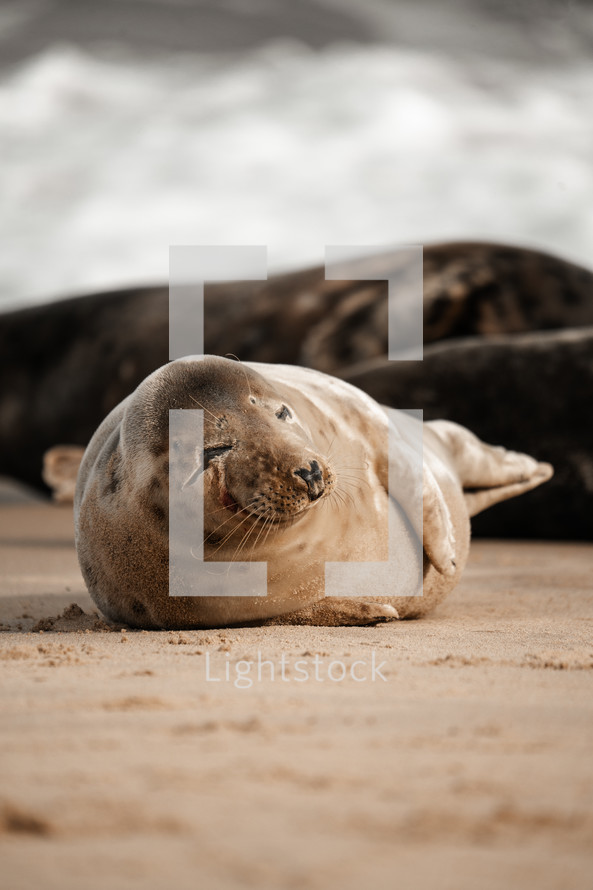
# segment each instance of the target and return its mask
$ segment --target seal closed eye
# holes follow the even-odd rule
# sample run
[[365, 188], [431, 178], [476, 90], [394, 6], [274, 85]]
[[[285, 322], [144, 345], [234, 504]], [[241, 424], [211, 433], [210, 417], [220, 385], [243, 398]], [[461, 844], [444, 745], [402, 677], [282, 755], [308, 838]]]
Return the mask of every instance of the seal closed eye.
[[222, 446], [204, 447], [203, 465], [203, 469], [206, 470], [213, 459], [227, 453], [229, 451], [234, 447], [231, 444]]
[[195, 469], [183, 485], [186, 487], [195, 484], [200, 476], [208, 467], [211, 461], [217, 457], [221, 456], [231, 450], [233, 446], [229, 445], [227, 446], [223, 446], [205, 447], [203, 451], [203, 457], [202, 464]]

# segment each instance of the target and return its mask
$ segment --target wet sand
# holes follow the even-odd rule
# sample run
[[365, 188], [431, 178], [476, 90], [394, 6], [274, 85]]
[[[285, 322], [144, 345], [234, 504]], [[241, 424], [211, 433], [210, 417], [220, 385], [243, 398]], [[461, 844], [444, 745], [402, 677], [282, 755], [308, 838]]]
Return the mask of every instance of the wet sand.
[[[593, 545], [476, 541], [463, 583], [431, 618], [370, 628], [277, 627], [173, 633], [109, 630], [96, 615], [76, 565], [70, 508], [17, 500], [0, 506], [0, 662], [2, 698], [0, 730], [0, 853], [4, 885], [8, 888], [234, 888], [430, 888], [590, 888], [593, 871]], [[248, 680], [237, 680], [237, 662], [254, 660]], [[258, 682], [258, 653], [273, 665], [262, 666]]]

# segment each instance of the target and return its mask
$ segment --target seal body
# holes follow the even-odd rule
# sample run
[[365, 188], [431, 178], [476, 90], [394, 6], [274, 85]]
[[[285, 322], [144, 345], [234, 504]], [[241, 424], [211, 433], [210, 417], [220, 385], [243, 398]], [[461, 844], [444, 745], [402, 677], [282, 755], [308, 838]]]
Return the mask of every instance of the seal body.
[[[380, 405], [352, 385], [316, 371], [290, 366], [241, 363], [207, 355], [178, 360], [154, 372], [105, 419], [91, 440], [80, 467], [75, 496], [76, 543], [81, 569], [90, 592], [100, 609], [112, 619], [143, 628], [182, 628], [224, 626], [272, 620], [326, 624], [359, 623], [424, 615], [451, 590], [460, 577], [468, 556], [470, 515], [493, 503], [538, 485], [551, 475], [551, 468], [528, 457], [485, 445], [460, 426], [442, 422], [424, 425], [424, 449], [419, 473], [409, 446], [419, 422], [404, 414], [389, 418]], [[267, 596], [210, 596], [207, 573], [198, 594], [169, 596], [169, 409], [203, 410], [203, 448], [183, 448], [183, 485], [200, 485], [203, 494], [204, 562], [266, 562], [268, 569]], [[397, 566], [388, 584], [345, 597], [325, 597], [325, 563], [385, 563], [389, 558]], [[399, 481], [389, 486], [389, 465]], [[415, 596], [423, 578], [423, 596]]]

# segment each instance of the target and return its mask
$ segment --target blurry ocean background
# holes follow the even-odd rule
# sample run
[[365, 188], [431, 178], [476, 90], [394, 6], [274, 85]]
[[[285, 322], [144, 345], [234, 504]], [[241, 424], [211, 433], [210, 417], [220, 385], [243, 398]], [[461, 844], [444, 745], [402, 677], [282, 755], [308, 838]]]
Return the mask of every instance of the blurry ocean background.
[[185, 0], [22, 0], [0, 3], [0, 305], [8, 307], [101, 288], [167, 280], [169, 244], [268, 244], [271, 270], [322, 261], [325, 244], [426, 243], [443, 239], [490, 239], [544, 248], [591, 267], [593, 261], [593, 6], [592, 2], [409, 0], [212, 0], [208, 3]]

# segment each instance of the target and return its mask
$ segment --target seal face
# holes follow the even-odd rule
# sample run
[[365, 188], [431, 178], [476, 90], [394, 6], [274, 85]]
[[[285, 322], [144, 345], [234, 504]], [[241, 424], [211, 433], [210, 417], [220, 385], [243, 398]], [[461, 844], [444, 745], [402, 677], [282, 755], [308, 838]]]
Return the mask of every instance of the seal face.
[[[470, 513], [541, 483], [549, 472], [529, 457], [487, 447], [465, 429], [446, 423], [426, 425], [423, 476], [416, 487], [410, 481], [407, 439], [413, 419], [402, 416], [395, 437], [391, 436], [386, 413], [375, 401], [349, 384], [316, 371], [292, 366], [244, 364], [212, 356], [178, 359], [153, 373], [105, 419], [91, 440], [80, 467], [75, 494], [76, 545], [84, 578], [97, 605], [112, 619], [145, 628], [213, 627], [275, 619], [314, 624], [366, 623], [425, 614], [456, 584], [468, 557]], [[172, 440], [185, 489], [200, 484], [204, 513], [204, 562], [267, 562], [267, 596], [214, 596], [208, 582], [198, 597], [183, 587], [179, 596], [169, 594], [169, 409], [203, 410], [203, 449], [193, 441]], [[360, 594], [325, 598], [326, 562], [385, 562], [396, 554], [396, 568], [388, 591], [379, 588], [370, 575]], [[393, 459], [403, 482], [397, 503], [390, 494], [389, 468]], [[419, 497], [424, 515], [412, 520], [410, 502]], [[424, 576], [424, 596], [411, 596]]]
[[[194, 477], [204, 472], [205, 528], [206, 558], [211, 558], [240, 534], [246, 539], [256, 524], [270, 528], [286, 523], [293, 523], [317, 502], [330, 496], [336, 483], [336, 477], [328, 459], [315, 444], [293, 406], [259, 374], [235, 364], [220, 374], [220, 368], [213, 369], [213, 376], [221, 375], [219, 393], [229, 384], [230, 375], [234, 372], [234, 403], [222, 408], [217, 400], [202, 392], [200, 404], [204, 411], [204, 453], [202, 466], [195, 470]], [[229, 513], [236, 517], [235, 521], [230, 520]]]

